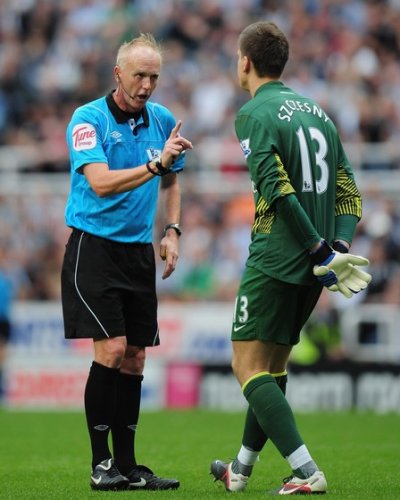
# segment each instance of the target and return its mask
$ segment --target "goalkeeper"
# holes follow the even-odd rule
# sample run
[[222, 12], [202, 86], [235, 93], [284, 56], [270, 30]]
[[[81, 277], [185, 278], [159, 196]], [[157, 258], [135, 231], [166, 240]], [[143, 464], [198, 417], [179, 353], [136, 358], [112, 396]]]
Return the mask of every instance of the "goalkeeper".
[[255, 212], [249, 255], [236, 299], [232, 331], [233, 356], [232, 367], [249, 405], [244, 427], [242, 444], [234, 461], [229, 463], [216, 459], [211, 465], [211, 473], [230, 491], [240, 491], [244, 489], [260, 452], [269, 438], [287, 461], [291, 471], [277, 491], [279, 495], [325, 493], [327, 489], [326, 478], [314, 460], [299, 433], [290, 407], [285, 397], [288, 360], [292, 347], [300, 341], [300, 331], [312, 312], [324, 286], [348, 298], [368, 286], [371, 276], [357, 266], [368, 265], [367, 259], [348, 253], [356, 226], [361, 217], [362, 205], [352, 170], [333, 122], [318, 104], [285, 86], [280, 78], [288, 58], [288, 40], [274, 23], [257, 22], [244, 29], [239, 38], [237, 73], [240, 87], [250, 93], [251, 98], [237, 114], [235, 128], [249, 171], [254, 192]]

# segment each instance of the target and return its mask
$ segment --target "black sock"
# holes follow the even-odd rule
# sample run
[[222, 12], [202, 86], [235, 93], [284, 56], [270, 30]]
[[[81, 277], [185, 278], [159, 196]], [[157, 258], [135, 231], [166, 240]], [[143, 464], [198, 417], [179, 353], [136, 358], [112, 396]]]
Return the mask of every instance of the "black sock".
[[114, 417], [115, 411], [116, 397], [117, 379], [119, 375], [119, 369], [110, 368], [93, 361], [89, 374], [85, 390], [84, 398], [86, 418], [89, 432], [92, 450], [92, 469], [102, 461], [112, 456], [108, 445], [108, 438]]
[[120, 373], [118, 378], [117, 399], [117, 409], [115, 419], [111, 429], [113, 444], [113, 448], [116, 466], [122, 474], [128, 474], [135, 464], [136, 466], [135, 451], [135, 440], [136, 428], [139, 417], [141, 394], [142, 375], [131, 375]]

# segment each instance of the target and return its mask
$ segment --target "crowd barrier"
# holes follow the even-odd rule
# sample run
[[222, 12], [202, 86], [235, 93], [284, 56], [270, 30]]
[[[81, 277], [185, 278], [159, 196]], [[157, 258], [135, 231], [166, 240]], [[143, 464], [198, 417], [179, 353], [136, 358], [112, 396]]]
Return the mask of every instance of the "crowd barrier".
[[[233, 305], [225, 303], [161, 304], [159, 310], [161, 345], [147, 350], [147, 358], [143, 388], [143, 409], [200, 407], [216, 410], [241, 410], [247, 405], [230, 368], [231, 351], [230, 332]], [[16, 304], [12, 313], [12, 336], [5, 368], [6, 396], [5, 403], [9, 408], [30, 408], [75, 409], [82, 408], [84, 387], [92, 358], [92, 343], [90, 339], [64, 340], [61, 305], [57, 302], [22, 302]], [[296, 411], [344, 411], [353, 409], [373, 411], [380, 413], [400, 412], [400, 358], [383, 360], [381, 346], [377, 344], [378, 359], [320, 362], [309, 365], [290, 364], [288, 391], [287, 396]], [[352, 309], [353, 318], [364, 319], [363, 306]], [[344, 319], [345, 329], [344, 343], [349, 342], [350, 320]], [[379, 306], [374, 308], [374, 318], [379, 321]], [[353, 353], [357, 353], [356, 340], [351, 338]], [[380, 313], [388, 320], [387, 311], [383, 308]], [[357, 336], [357, 325], [352, 325], [352, 331]], [[372, 347], [368, 345], [371, 358]]]

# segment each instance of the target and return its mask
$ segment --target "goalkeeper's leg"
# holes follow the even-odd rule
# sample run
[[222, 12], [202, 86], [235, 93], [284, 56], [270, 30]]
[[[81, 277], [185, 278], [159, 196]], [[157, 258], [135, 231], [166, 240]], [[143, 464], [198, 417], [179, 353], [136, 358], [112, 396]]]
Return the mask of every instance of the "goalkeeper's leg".
[[295, 475], [300, 478], [306, 478], [312, 475], [318, 469], [307, 449], [298, 431], [292, 411], [283, 393], [268, 370], [274, 370], [284, 369], [291, 350], [291, 346], [258, 341], [246, 342], [233, 342], [234, 357], [233, 362], [234, 371], [241, 385], [243, 393], [254, 413], [260, 427], [277, 448], [283, 457], [287, 459]]
[[278, 495], [326, 493], [327, 483], [323, 472], [319, 470], [302, 439], [297, 429], [294, 417], [290, 407], [285, 398], [277, 387], [271, 375], [262, 372], [249, 378], [242, 386], [244, 395], [253, 409], [261, 428], [266, 432], [283, 457], [287, 460], [292, 470], [292, 475], [284, 480], [278, 491]]
[[[259, 424], [252, 408], [249, 406], [246, 416], [241, 447], [235, 459], [230, 463], [223, 462], [219, 460], [214, 461], [211, 466], [211, 472], [214, 476], [215, 480], [219, 480], [223, 482], [227, 490], [232, 491], [242, 491], [247, 485], [247, 481], [251, 474], [260, 452], [269, 438]], [[277, 384], [284, 395], [286, 392], [287, 376], [286, 370], [285, 372], [273, 375]]]
[[286, 399], [275, 382], [273, 377], [269, 374], [263, 372], [247, 381], [243, 385], [243, 392], [253, 410], [261, 429], [265, 432], [277, 448], [283, 457], [287, 459], [295, 475], [301, 478], [305, 478], [310, 476], [318, 469], [315, 463], [312, 459], [298, 431], [292, 411]]
[[[252, 408], [249, 406], [246, 416], [241, 447], [237, 456], [232, 464], [232, 470], [237, 473], [240, 473], [247, 476], [251, 475], [253, 467], [257, 459], [260, 452], [268, 439], [268, 437], [260, 425]], [[286, 394], [287, 377], [287, 373], [285, 370], [284, 372], [272, 375], [284, 395]]]
[[285, 371], [292, 346], [298, 343], [301, 329], [309, 317], [317, 302], [321, 292], [321, 285], [307, 286], [291, 285], [272, 278], [248, 266], [242, 278], [235, 304], [235, 310], [231, 336], [233, 343], [233, 354], [232, 367], [251, 409], [247, 415], [243, 440], [237, 459], [245, 468], [236, 474], [232, 468], [232, 464], [217, 462], [211, 471], [216, 479], [220, 479], [230, 491], [240, 491], [246, 486], [248, 477], [261, 449], [268, 437], [287, 460], [295, 477], [301, 484], [296, 484], [291, 491], [292, 483], [286, 485], [283, 494], [291, 494], [297, 490], [304, 491], [310, 487], [315, 492], [321, 493], [324, 486], [319, 480], [316, 491], [313, 478], [305, 482], [306, 477], [313, 477], [317, 468], [298, 431], [292, 411], [282, 391], [271, 374], [278, 374]]

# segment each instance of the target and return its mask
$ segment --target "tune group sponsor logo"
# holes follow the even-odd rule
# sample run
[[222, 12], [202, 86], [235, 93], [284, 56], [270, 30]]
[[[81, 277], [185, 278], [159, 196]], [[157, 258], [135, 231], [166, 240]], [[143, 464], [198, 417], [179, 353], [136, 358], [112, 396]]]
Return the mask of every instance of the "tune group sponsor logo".
[[72, 143], [74, 150], [79, 151], [85, 150], [92, 149], [96, 146], [97, 141], [96, 136], [96, 131], [93, 125], [88, 123], [82, 123], [74, 126], [72, 133]]

